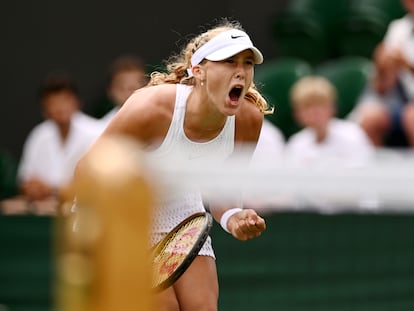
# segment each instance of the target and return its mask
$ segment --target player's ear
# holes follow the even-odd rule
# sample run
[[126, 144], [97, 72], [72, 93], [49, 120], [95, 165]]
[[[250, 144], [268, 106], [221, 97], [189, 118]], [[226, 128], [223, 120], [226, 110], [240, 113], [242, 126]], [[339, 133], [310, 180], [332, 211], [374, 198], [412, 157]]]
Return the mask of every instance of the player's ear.
[[192, 70], [194, 77], [202, 81], [205, 80], [205, 73], [201, 65], [196, 65], [192, 67]]

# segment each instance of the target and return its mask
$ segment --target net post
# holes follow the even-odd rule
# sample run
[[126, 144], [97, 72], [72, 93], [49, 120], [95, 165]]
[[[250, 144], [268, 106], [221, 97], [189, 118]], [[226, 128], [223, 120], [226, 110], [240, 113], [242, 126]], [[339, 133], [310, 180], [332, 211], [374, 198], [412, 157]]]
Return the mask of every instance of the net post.
[[100, 141], [84, 159], [82, 165], [82, 175], [75, 180], [74, 186], [77, 197], [77, 212], [64, 219], [58, 229], [59, 246], [56, 251], [57, 282], [56, 303], [57, 311], [94, 311], [133, 310], [154, 311], [150, 285], [151, 277], [149, 259], [149, 226], [150, 212], [154, 202], [154, 196], [148, 174], [145, 170], [143, 155], [139, 146], [124, 137], [112, 137]]

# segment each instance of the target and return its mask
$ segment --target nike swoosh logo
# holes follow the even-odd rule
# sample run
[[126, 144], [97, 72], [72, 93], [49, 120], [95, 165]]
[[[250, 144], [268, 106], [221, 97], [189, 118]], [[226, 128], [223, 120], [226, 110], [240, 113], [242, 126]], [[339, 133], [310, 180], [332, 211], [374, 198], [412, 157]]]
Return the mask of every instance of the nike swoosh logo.
[[239, 36], [231, 35], [231, 38], [234, 39], [242, 37], [245, 37], [242, 35], [237, 35]]

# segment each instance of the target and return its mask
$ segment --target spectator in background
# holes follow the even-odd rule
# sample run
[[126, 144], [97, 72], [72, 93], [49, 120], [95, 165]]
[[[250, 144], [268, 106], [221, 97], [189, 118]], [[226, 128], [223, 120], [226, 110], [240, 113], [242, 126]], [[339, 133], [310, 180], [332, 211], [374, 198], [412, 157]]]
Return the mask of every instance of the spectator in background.
[[376, 146], [404, 146], [408, 145], [414, 148], [414, 0], [401, 0], [408, 13], [403, 17], [391, 22], [382, 42], [376, 48], [373, 56], [376, 72], [372, 82], [364, 93], [350, 117], [361, 125]]
[[[54, 213], [61, 199], [65, 197], [66, 187], [71, 179], [75, 165], [81, 156], [97, 137], [99, 133], [92, 119], [80, 112], [80, 99], [76, 85], [69, 77], [63, 74], [52, 73], [44, 80], [39, 89], [39, 100], [45, 120], [33, 128], [29, 134], [23, 146], [23, 152], [18, 169], [18, 183], [22, 197], [16, 198], [20, 205], [18, 209], [23, 212], [28, 207], [33, 208], [32, 212], [43, 214]], [[11, 206], [19, 206], [15, 201]]]
[[283, 158], [284, 151], [285, 145], [285, 139], [280, 129], [273, 124], [272, 122], [265, 118], [264, 118], [258, 142], [252, 157], [252, 164], [255, 168], [259, 165], [263, 165], [263, 167], [270, 168], [278, 166]]
[[138, 57], [131, 55], [122, 55], [113, 61], [109, 68], [107, 85], [106, 90], [106, 96], [104, 100], [100, 102], [97, 112], [97, 117], [101, 118], [104, 127], [105, 127], [131, 94], [136, 90], [146, 85], [148, 81], [147, 80], [145, 66], [143, 60]]
[[375, 149], [367, 136], [360, 126], [351, 121], [338, 119], [335, 115], [336, 89], [327, 79], [317, 76], [307, 76], [299, 80], [292, 86], [291, 93], [291, 101], [295, 118], [304, 128], [290, 137], [287, 142], [286, 151], [286, 158], [289, 163], [295, 166], [312, 167], [335, 164], [350, 167], [363, 165], [368, 163], [373, 155]]

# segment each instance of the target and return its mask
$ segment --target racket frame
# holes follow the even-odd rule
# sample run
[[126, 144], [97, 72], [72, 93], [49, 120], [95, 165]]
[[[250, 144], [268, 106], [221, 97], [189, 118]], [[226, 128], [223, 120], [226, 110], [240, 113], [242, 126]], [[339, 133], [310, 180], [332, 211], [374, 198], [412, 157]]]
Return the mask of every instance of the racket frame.
[[177, 225], [159, 242], [153, 247], [151, 254], [151, 258], [152, 262], [157, 255], [164, 249], [170, 238], [176, 234], [182, 227], [195, 218], [204, 216], [206, 219], [200, 234], [191, 249], [185, 257], [183, 261], [179, 264], [172, 274], [163, 281], [156, 286], [151, 289], [156, 292], [160, 292], [164, 290], [170, 286], [177, 281], [180, 276], [184, 273], [191, 264], [198, 254], [208, 237], [211, 229], [213, 225], [213, 219], [210, 213], [206, 212], [200, 212], [191, 215], [182, 221]]

